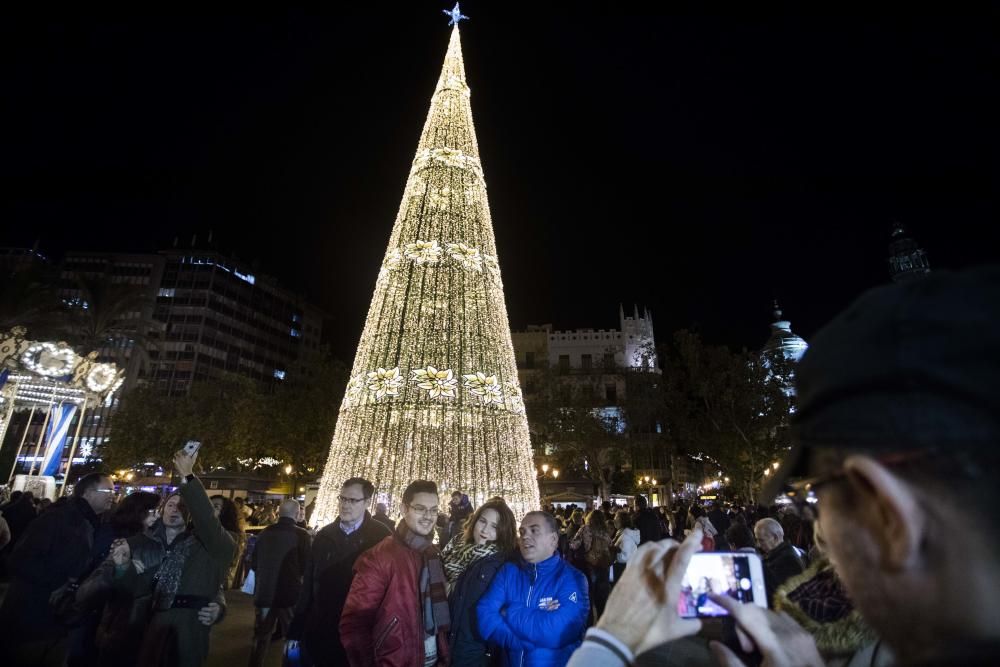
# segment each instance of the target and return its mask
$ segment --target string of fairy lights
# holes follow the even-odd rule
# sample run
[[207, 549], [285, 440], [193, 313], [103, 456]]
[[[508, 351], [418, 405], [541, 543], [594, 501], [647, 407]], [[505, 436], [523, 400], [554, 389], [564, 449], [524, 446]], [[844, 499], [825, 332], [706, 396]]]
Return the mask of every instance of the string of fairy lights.
[[466, 492], [477, 506], [492, 496], [503, 496], [518, 517], [540, 505], [524, 406], [519, 385], [484, 178], [474, 128], [459, 32], [455, 25], [376, 284], [325, 467], [312, 522], [320, 526], [338, 515], [337, 499], [342, 481], [356, 475], [373, 481], [377, 500], [396, 510], [404, 489], [414, 478], [437, 481], [444, 503], [452, 490]]

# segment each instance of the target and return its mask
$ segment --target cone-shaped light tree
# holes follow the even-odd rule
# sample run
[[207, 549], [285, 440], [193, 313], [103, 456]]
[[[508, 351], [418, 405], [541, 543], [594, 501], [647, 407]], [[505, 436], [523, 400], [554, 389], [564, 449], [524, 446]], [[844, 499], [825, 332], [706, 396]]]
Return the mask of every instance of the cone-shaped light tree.
[[452, 490], [462, 490], [477, 505], [494, 496], [503, 496], [518, 517], [540, 505], [524, 406], [519, 385], [484, 178], [472, 118], [469, 88], [466, 83], [459, 30], [455, 25], [381, 268], [339, 415], [312, 522], [322, 525], [337, 517], [340, 485], [349, 477], [360, 476], [374, 482], [377, 500], [397, 509], [406, 485], [415, 478], [437, 481], [444, 502]]

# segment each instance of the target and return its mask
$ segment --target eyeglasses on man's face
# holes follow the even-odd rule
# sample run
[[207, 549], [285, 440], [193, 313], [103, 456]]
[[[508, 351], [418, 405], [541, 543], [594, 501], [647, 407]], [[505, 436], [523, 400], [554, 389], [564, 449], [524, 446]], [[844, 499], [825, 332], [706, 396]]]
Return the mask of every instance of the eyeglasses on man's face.
[[[802, 480], [795, 483], [785, 483], [784, 494], [791, 502], [791, 509], [799, 518], [809, 521], [817, 521], [819, 512], [819, 504], [817, 494], [820, 488], [842, 480], [846, 478], [846, 472], [841, 465], [824, 475]], [[887, 467], [900, 466], [935, 454], [926, 450], [915, 451], [892, 452], [872, 458]]]
[[340, 495], [338, 498], [341, 504], [349, 506], [355, 506], [360, 503], [364, 502], [365, 498], [353, 498]]
[[427, 507], [420, 505], [407, 505], [408, 508], [413, 511], [417, 514], [421, 516], [430, 517], [436, 517], [440, 510], [436, 507]]

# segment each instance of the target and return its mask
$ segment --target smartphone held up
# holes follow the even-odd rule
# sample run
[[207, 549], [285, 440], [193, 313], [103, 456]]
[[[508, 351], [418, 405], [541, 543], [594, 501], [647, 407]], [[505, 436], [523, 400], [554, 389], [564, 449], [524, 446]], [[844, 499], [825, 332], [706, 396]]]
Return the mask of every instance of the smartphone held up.
[[749, 552], [702, 552], [693, 555], [683, 578], [677, 612], [684, 618], [709, 618], [729, 615], [724, 609], [710, 600], [709, 595], [728, 596], [742, 604], [753, 604], [767, 608], [767, 598], [762, 563], [758, 554]]
[[202, 443], [199, 441], [194, 440], [190, 440], [184, 445], [183, 449], [187, 455], [192, 456], [199, 451]]

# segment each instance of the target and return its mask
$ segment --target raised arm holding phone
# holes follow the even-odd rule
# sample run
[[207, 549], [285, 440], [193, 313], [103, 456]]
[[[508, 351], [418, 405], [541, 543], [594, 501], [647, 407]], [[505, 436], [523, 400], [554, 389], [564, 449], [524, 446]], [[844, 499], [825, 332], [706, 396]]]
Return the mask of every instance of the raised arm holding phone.
[[[155, 578], [155, 586], [152, 591], [152, 610], [139, 658], [139, 664], [172, 664], [190, 666], [200, 665], [208, 655], [210, 627], [217, 621], [224, 601], [220, 590], [225, 570], [234, 555], [235, 543], [216, 517], [204, 487], [194, 474], [197, 450], [190, 453], [186, 447], [175, 453], [173, 462], [181, 481], [177, 491], [164, 502], [160, 520], [151, 533], [162, 545], [164, 553]], [[115, 564], [125, 567], [127, 573], [138, 574], [127, 544], [116, 544], [112, 554]], [[188, 527], [189, 516], [194, 529]]]

